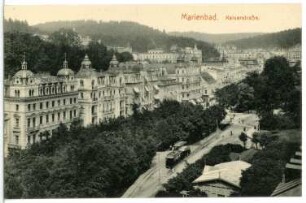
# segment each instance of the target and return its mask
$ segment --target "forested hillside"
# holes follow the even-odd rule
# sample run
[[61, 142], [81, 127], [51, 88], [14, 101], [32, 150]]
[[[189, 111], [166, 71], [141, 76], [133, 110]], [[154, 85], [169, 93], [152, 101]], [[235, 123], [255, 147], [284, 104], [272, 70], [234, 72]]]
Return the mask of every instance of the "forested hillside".
[[34, 33], [40, 31], [36, 28], [32, 27], [28, 25], [27, 21], [24, 21], [14, 20], [10, 18], [7, 20], [8, 19], [4, 19], [3, 24], [4, 32], [15, 32], [30, 33]]
[[239, 40], [241, 39], [248, 38], [252, 37], [257, 36], [264, 33], [230, 33], [218, 34], [214, 34], [198, 32], [171, 32], [168, 34], [175, 36], [179, 36], [183, 37], [194, 38], [194, 39], [208, 42], [217, 44], [235, 40]]
[[194, 39], [185, 37], [179, 37], [171, 36], [166, 33], [150, 27], [133, 22], [128, 22], [124, 21], [120, 22], [113, 21], [109, 22], [98, 21], [91, 21], [66, 21], [50, 22], [42, 24], [35, 25], [35, 27], [42, 31], [47, 33], [51, 33], [61, 28], [68, 28], [73, 29], [77, 32], [84, 36], [89, 36], [94, 39], [99, 40], [99, 39], [106, 45], [110, 45], [125, 46], [129, 43], [132, 47], [134, 51], [143, 52], [147, 51], [148, 49], [161, 48], [169, 50], [172, 45], [177, 45], [180, 47], [184, 47], [188, 46], [192, 47], [197, 43], [198, 48], [202, 50], [204, 59], [219, 56], [218, 51], [209, 43]]
[[[4, 33], [4, 63], [5, 77], [14, 75], [21, 67], [21, 62], [25, 53], [28, 64], [28, 69], [36, 73], [41, 72], [46, 72], [55, 75], [62, 66], [64, 59], [64, 53], [67, 53], [67, 59], [69, 67], [76, 72], [79, 70], [82, 61], [86, 53], [87, 53], [92, 63], [93, 68], [99, 71], [108, 69], [109, 63], [113, 55], [113, 51], [107, 51], [106, 47], [104, 44], [92, 41], [85, 50], [80, 44], [80, 40], [77, 34], [71, 30], [62, 29], [55, 32], [50, 35], [50, 41], [43, 41], [38, 37], [28, 33], [14, 32], [10, 32]], [[116, 53], [117, 59], [121, 62], [132, 60], [132, 54], [125, 52], [120, 54]]]
[[298, 44], [301, 44], [302, 39], [302, 30], [301, 28], [297, 28], [295, 29], [291, 29], [279, 32], [269, 34], [265, 34], [249, 38], [242, 39], [234, 41], [227, 42], [227, 44], [235, 45], [236, 46], [243, 49], [248, 48], [289, 48]]

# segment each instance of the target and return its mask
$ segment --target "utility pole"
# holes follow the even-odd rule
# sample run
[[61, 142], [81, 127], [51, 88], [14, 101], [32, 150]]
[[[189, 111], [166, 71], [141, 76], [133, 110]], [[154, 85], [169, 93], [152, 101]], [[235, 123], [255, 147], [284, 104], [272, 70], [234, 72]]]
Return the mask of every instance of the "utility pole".
[[158, 155], [159, 169], [159, 182], [161, 185], [161, 170], [160, 172], [161, 168], [160, 155], [160, 151]]

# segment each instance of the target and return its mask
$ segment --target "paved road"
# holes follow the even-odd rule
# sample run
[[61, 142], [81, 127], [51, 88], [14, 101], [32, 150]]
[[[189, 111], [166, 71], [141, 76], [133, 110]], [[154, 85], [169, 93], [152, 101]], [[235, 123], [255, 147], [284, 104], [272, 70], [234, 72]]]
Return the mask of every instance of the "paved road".
[[[131, 197], [154, 197], [156, 194], [168, 180], [174, 177], [179, 173], [183, 171], [187, 164], [186, 163], [187, 161], [190, 165], [200, 159], [203, 155], [208, 153], [213, 147], [222, 144], [231, 143], [238, 144], [242, 144], [239, 138], [240, 134], [245, 128], [249, 135], [255, 130], [253, 126], [257, 126], [258, 118], [255, 114], [230, 113], [229, 112], [227, 116], [233, 117], [231, 125], [223, 131], [219, 130], [213, 133], [209, 136], [202, 140], [190, 146], [191, 150], [191, 154], [182, 161], [176, 165], [173, 171], [170, 170], [165, 167], [165, 162], [167, 154], [171, 151], [157, 152], [152, 161], [151, 168], [141, 175], [127, 190], [122, 197], [126, 198]], [[230, 134], [232, 130], [233, 135]]]

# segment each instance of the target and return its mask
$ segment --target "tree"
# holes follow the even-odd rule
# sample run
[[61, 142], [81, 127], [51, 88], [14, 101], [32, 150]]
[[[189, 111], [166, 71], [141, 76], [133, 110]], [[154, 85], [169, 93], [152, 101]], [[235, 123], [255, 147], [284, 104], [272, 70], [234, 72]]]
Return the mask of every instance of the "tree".
[[243, 131], [239, 136], [240, 141], [243, 142], [244, 147], [246, 150], [246, 144], [248, 137]]
[[254, 88], [247, 84], [247, 83], [242, 82], [238, 84], [238, 101], [237, 105], [235, 109], [236, 110], [239, 112], [243, 112], [254, 108]]
[[216, 96], [217, 102], [218, 100], [219, 105], [223, 106], [227, 108], [236, 106], [237, 104], [237, 100], [239, 92], [238, 85], [236, 84], [231, 84], [219, 89], [217, 89], [215, 94]]
[[115, 56], [117, 56], [117, 60], [120, 62], [132, 61], [133, 59], [133, 57], [131, 53], [127, 52], [121, 52], [123, 53], [119, 53]]
[[252, 141], [255, 145], [256, 149], [258, 149], [259, 137], [259, 133], [258, 132], [254, 132], [253, 134]]
[[49, 38], [55, 45], [57, 45], [65, 47], [71, 46], [74, 47], [80, 47], [81, 43], [80, 36], [74, 31], [70, 29], [66, 29], [62, 28], [52, 33]]

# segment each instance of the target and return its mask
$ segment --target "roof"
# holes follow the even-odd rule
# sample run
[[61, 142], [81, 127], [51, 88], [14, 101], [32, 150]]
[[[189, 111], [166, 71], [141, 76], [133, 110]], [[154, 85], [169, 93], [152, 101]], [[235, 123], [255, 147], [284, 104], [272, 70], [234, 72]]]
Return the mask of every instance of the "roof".
[[14, 76], [14, 77], [25, 78], [31, 77], [35, 75], [32, 73], [32, 71], [24, 69], [21, 70], [19, 70]]
[[57, 74], [59, 76], [65, 76], [74, 75], [74, 73], [71, 69], [67, 68], [63, 68], [59, 70]]
[[215, 83], [216, 83], [216, 81], [209, 73], [205, 72], [201, 72], [201, 76], [206, 82], [210, 84]]
[[98, 73], [97, 73], [95, 69], [90, 68], [88, 69], [84, 69], [82, 67], [76, 75], [78, 77], [92, 77], [97, 76]]
[[302, 167], [303, 166], [294, 164], [288, 163], [286, 164], [286, 168], [293, 169], [302, 170]]
[[182, 146], [188, 143], [185, 141], [179, 141], [173, 144], [175, 145], [172, 146], [177, 147]]
[[259, 150], [257, 150], [253, 148], [250, 149], [242, 152], [240, 157], [241, 159], [242, 160], [248, 162], [249, 162], [258, 151]]
[[302, 192], [301, 184], [302, 185], [301, 179], [296, 179], [291, 181], [290, 181], [286, 183], [281, 182], [276, 188], [271, 195], [272, 196], [301, 196]]
[[176, 69], [175, 64], [164, 64], [164, 66], [168, 74], [176, 74]]
[[170, 159], [178, 157], [180, 154], [181, 153], [177, 151], [173, 151], [169, 153], [166, 157], [166, 158], [170, 158]]
[[237, 161], [227, 162], [215, 165], [216, 166], [210, 166], [206, 165], [204, 168], [202, 175], [193, 181], [193, 183], [203, 183], [215, 180], [218, 180], [226, 182], [232, 185], [240, 188], [240, 179], [242, 175], [242, 171], [248, 169], [252, 165], [248, 163], [240, 160]]

